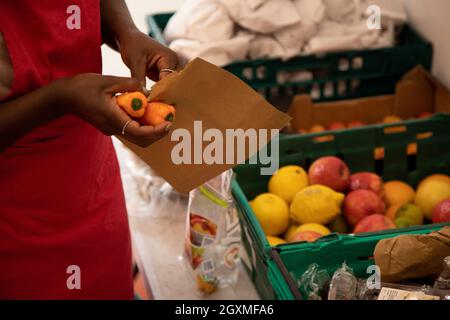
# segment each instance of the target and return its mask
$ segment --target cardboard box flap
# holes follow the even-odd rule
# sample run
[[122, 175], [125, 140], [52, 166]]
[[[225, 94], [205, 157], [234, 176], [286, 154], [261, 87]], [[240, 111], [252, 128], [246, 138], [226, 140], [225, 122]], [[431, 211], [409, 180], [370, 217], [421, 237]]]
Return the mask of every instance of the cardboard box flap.
[[296, 132], [297, 132], [301, 129], [309, 128], [310, 124], [312, 120], [312, 115], [313, 103], [310, 95], [304, 94], [294, 96], [293, 100], [287, 112], [292, 118], [291, 125], [291, 129]]
[[[422, 112], [426, 111], [431, 112], [443, 112], [450, 113], [450, 90], [444, 86], [441, 82], [432, 75], [421, 66], [419, 65], [414, 68], [403, 76], [402, 81], [398, 84], [407, 84], [409, 80], [416, 83], [420, 83], [424, 86], [422, 87], [411, 88], [413, 97], [418, 99], [415, 104], [420, 100], [426, 103], [430, 99], [428, 89], [425, 89], [425, 93], [422, 95], [421, 91], [416, 90], [422, 90], [427, 86], [431, 86], [433, 98], [430, 104], [430, 101], [426, 107], [422, 106], [422, 110], [418, 112]], [[404, 101], [405, 105], [400, 108], [402, 109], [406, 109], [407, 103], [410, 101]], [[399, 87], [397, 85], [397, 92], [398, 94]], [[403, 87], [399, 89], [403, 90]]]
[[[264, 146], [270, 139], [270, 131], [267, 135], [261, 135], [259, 129], [281, 129], [290, 121], [290, 117], [273, 107], [251, 88], [242, 81], [230, 73], [201, 59], [195, 59], [187, 65], [183, 71], [172, 74], [155, 84], [151, 91], [150, 99], [172, 104], [176, 107], [177, 111], [175, 122], [167, 136], [145, 148], [133, 144], [120, 137], [121, 141], [178, 191], [183, 193], [190, 191], [224, 171], [237, 165], [238, 159], [236, 155], [238, 151], [242, 154], [242, 150], [238, 150], [238, 138], [227, 134], [231, 132], [240, 137], [249, 129], [256, 133], [259, 141], [256, 150], [245, 143], [243, 160], [247, 160], [256, 151]], [[213, 144], [217, 147], [214, 152], [207, 154], [214, 155], [213, 159], [206, 160], [204, 154]], [[230, 162], [227, 141], [228, 137], [235, 138], [231, 145], [233, 157]], [[203, 135], [208, 129], [208, 136]]]
[[385, 117], [392, 115], [396, 115], [404, 119], [409, 119], [417, 116], [424, 112], [437, 113], [443, 112], [450, 113], [450, 91], [444, 86], [420, 65], [411, 70], [403, 76], [396, 86], [396, 93], [392, 95], [378, 96], [371, 97], [314, 103], [308, 94], [295, 95], [288, 112], [293, 118], [290, 128], [291, 132], [295, 133], [310, 129], [311, 126], [316, 125], [328, 126], [333, 122], [339, 121], [347, 124], [352, 121], [361, 121], [367, 124], [381, 123]]
[[291, 130], [296, 133], [301, 129], [308, 130], [311, 126], [321, 124], [319, 125], [327, 126], [336, 121], [343, 121], [347, 122], [354, 121], [363, 121], [367, 123], [374, 123], [382, 121], [385, 116], [393, 113], [395, 101], [395, 97], [391, 95], [380, 96], [367, 98], [362, 98], [319, 103], [314, 104], [309, 95], [304, 94], [295, 96], [289, 109], [288, 113], [293, 119], [291, 123]]

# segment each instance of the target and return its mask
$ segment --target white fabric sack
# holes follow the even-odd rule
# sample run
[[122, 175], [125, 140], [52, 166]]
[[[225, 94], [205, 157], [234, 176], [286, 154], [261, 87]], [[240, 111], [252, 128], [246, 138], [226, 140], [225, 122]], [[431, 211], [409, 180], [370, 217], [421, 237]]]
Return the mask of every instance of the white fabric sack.
[[259, 7], [263, 4], [269, 0], [242, 0], [247, 3], [249, 7], [253, 10]]
[[314, 23], [318, 24], [318, 23], [322, 22], [325, 17], [326, 10], [326, 6], [324, 5], [323, 0], [294, 0], [293, 2], [299, 14], [302, 21], [305, 20], [304, 23]]
[[277, 40], [283, 47], [288, 54], [283, 58], [290, 58], [301, 53], [301, 51], [304, 45], [317, 31], [317, 25], [324, 19], [325, 13], [325, 7], [322, 2], [322, 0], [295, 0], [294, 3], [301, 18], [300, 22], [291, 26], [286, 27], [275, 33], [274, 35]]
[[292, 50], [286, 49], [275, 39], [271, 36], [267, 35], [257, 35], [250, 41], [248, 55], [250, 59], [276, 58], [287, 59], [300, 53], [296, 50]]
[[350, 23], [355, 22], [360, 19], [361, 15], [360, 6], [360, 0], [323, 0], [326, 7], [326, 14], [329, 19], [335, 21], [339, 22]]
[[247, 1], [239, 0], [219, 0], [227, 9], [228, 13], [235, 22], [246, 29], [265, 34], [274, 32], [287, 26], [300, 22], [300, 17], [291, 0], [268, 0], [261, 4], [259, 7], [252, 9]]
[[228, 15], [226, 10], [220, 3], [215, 0], [186, 0], [169, 21], [164, 31], [164, 35], [167, 41], [170, 42], [176, 39], [187, 39], [198, 40], [204, 42], [212, 42], [230, 39], [233, 35], [234, 29], [234, 23]]
[[376, 46], [380, 36], [380, 30], [368, 30], [364, 19], [360, 19], [359, 23], [350, 25], [339, 23], [332, 21], [326, 21], [321, 24], [317, 35], [312, 38], [304, 48], [305, 53], [311, 54], [312, 53], [321, 53], [331, 51], [337, 51], [370, 48]]
[[197, 57], [199, 57], [209, 62], [219, 66], [224, 66], [233, 62], [246, 59], [249, 47], [249, 43], [252, 39], [254, 35], [242, 35], [228, 40], [205, 43], [199, 41], [186, 39], [178, 39], [172, 42], [169, 47], [183, 56], [189, 61]]

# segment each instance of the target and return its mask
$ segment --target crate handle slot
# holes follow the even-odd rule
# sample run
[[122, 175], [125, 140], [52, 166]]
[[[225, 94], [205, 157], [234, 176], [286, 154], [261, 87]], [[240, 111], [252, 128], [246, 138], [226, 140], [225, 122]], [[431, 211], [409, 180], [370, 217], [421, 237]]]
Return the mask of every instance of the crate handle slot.
[[433, 136], [433, 132], [423, 132], [425, 133], [420, 133], [416, 135], [416, 137], [418, 140], [422, 140], [431, 138]]
[[335, 140], [335, 136], [331, 134], [325, 134], [327, 135], [323, 135], [315, 137], [312, 138], [312, 142], [315, 143], [320, 143], [331, 142]]
[[383, 130], [385, 135], [395, 134], [399, 133], [403, 133], [407, 131], [407, 127], [405, 126], [389, 126], [391, 127], [387, 127]]
[[374, 260], [374, 257], [372, 256], [364, 256], [360, 257], [357, 257], [357, 260], [364, 261], [370, 260]]

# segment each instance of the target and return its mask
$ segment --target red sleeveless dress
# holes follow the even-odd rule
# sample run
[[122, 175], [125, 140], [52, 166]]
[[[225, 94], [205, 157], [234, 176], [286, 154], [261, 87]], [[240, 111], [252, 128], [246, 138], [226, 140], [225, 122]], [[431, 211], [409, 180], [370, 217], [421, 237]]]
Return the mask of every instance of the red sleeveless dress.
[[[0, 154], [0, 299], [133, 299], [130, 236], [118, 163], [111, 139], [87, 123], [73, 116], [64, 116], [44, 126], [37, 128]], [[0, 2], [0, 30], [5, 40], [14, 68], [14, 84], [7, 100], [27, 93], [60, 78], [88, 72], [101, 73], [100, 0], [14, 0]], [[79, 9], [80, 29], [68, 28], [67, 19], [77, 12], [67, 8], [74, 5]]]

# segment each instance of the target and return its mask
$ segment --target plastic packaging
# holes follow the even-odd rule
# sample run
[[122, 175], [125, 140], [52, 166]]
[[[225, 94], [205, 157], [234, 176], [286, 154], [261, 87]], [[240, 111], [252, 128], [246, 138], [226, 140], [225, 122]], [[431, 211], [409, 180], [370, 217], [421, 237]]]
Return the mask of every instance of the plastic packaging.
[[344, 262], [341, 268], [336, 271], [333, 276], [330, 283], [330, 287], [328, 296], [328, 300], [354, 300], [356, 297], [358, 282], [357, 278], [353, 275], [353, 270]]
[[200, 294], [211, 294], [219, 288], [235, 285], [238, 277], [239, 255], [241, 236], [241, 229], [231, 193], [231, 183], [233, 176], [233, 171], [229, 170], [190, 192], [187, 219], [187, 224], [183, 260], [187, 262], [187, 266], [195, 281]]
[[331, 279], [328, 297], [329, 300], [450, 300], [450, 290], [442, 290], [428, 286], [399, 284], [380, 282], [378, 286], [368, 285], [367, 280], [361, 279], [357, 279], [354, 275], [352, 269], [347, 266], [345, 261], [341, 268], [336, 271]]
[[443, 261], [443, 270], [439, 277], [437, 279], [434, 284], [434, 288], [441, 289], [446, 289], [450, 290], [450, 256], [447, 256]]
[[153, 218], [162, 218], [169, 219], [173, 218], [173, 213], [179, 212], [186, 205], [187, 195], [179, 193], [175, 190], [162, 178], [154, 173], [152, 169], [133, 153], [129, 152], [128, 156], [125, 163], [128, 173], [135, 182], [137, 193], [132, 197], [134, 201], [127, 201], [127, 206], [132, 206], [128, 211], [141, 216], [149, 216]]
[[380, 283], [380, 287], [370, 289], [366, 284], [365, 280], [360, 279], [358, 282], [358, 292], [356, 298], [359, 300], [450, 300], [450, 290], [444, 290], [433, 288], [429, 286], [412, 285], [408, 285], [388, 283]]
[[323, 296], [330, 278], [326, 270], [319, 269], [319, 265], [314, 263], [315, 264], [311, 264], [301, 277], [298, 282], [298, 286], [301, 293], [306, 300], [322, 300]]

